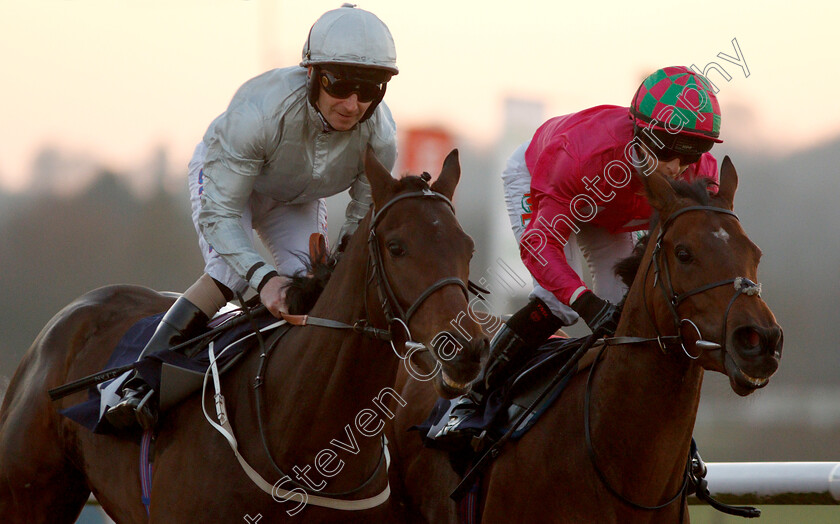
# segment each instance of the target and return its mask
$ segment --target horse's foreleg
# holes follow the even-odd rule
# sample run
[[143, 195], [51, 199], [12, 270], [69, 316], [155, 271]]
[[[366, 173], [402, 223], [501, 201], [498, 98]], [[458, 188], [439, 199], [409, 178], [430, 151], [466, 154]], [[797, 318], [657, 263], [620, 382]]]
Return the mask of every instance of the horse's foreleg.
[[25, 359], [9, 386], [0, 414], [0, 522], [28, 524], [45, 523], [74, 523], [90, 494], [83, 475], [70, 461], [65, 452], [65, 444], [57, 428], [60, 420], [44, 389], [44, 377], [30, 361]]
[[82, 474], [66, 460], [53, 434], [45, 430], [46, 424], [34, 422], [34, 412], [22, 415], [13, 408], [0, 426], [0, 522], [18, 524], [75, 523], [90, 493]]

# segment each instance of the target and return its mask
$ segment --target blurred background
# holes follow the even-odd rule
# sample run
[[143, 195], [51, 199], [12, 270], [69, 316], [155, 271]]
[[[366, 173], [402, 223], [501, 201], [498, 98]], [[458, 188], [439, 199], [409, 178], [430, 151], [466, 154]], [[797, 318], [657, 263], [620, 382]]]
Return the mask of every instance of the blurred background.
[[[463, 175], [455, 200], [460, 220], [477, 245], [472, 276], [509, 284], [489, 302], [495, 314], [513, 312], [525, 302], [531, 281], [518, 256], [504, 206], [499, 176], [507, 156], [547, 118], [601, 104], [627, 105], [642, 78], [659, 67], [684, 64], [705, 72], [717, 87], [723, 113], [722, 139], [712, 154], [732, 156], [741, 180], [735, 204], [746, 230], [764, 253], [759, 273], [765, 297], [785, 330], [785, 353], [780, 369], [767, 388], [747, 398], [735, 397], [724, 376], [707, 374], [695, 436], [707, 462], [840, 460], [840, 366], [833, 329], [840, 324], [840, 207], [840, 109], [834, 35], [840, 4], [760, 1], [684, 3], [649, 2], [443, 1], [406, 2], [369, 0], [358, 5], [377, 14], [390, 28], [396, 42], [400, 72], [389, 85], [386, 99], [400, 130], [397, 174], [439, 171], [443, 156], [454, 146], [460, 150]], [[4, 304], [0, 327], [0, 396], [33, 338], [56, 312], [85, 291], [108, 284], [135, 283], [161, 290], [183, 291], [203, 270], [187, 202], [186, 164], [197, 141], [244, 81], [268, 69], [298, 64], [308, 29], [322, 12], [339, 7], [340, 0], [296, 2], [275, 0], [85, 1], [5, 1], [0, 4], [0, 292]], [[329, 199], [332, 236], [340, 229], [346, 196]]]

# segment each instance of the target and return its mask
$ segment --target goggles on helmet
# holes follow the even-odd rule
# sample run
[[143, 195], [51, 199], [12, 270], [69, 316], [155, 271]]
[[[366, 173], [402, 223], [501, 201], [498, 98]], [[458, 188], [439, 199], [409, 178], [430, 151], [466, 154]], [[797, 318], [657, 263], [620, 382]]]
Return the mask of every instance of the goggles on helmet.
[[703, 154], [709, 151], [714, 144], [713, 140], [670, 133], [657, 130], [650, 131], [655, 138], [651, 138], [647, 133], [637, 133], [641, 138], [642, 142], [652, 151], [659, 161], [668, 162], [676, 158], [680, 159], [680, 165], [689, 165], [698, 162]]
[[359, 102], [366, 103], [371, 102], [381, 97], [384, 93], [384, 83], [377, 83], [367, 80], [349, 77], [322, 69], [318, 72], [319, 78], [319, 83], [326, 93], [335, 98], [340, 99], [346, 99], [355, 93], [357, 95]]

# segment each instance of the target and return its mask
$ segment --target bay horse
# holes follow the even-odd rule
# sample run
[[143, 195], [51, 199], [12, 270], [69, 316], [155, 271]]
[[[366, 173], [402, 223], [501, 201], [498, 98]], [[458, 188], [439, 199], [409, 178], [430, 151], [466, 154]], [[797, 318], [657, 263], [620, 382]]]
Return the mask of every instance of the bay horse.
[[[476, 503], [482, 523], [672, 523], [688, 521], [685, 485], [691, 441], [705, 369], [726, 374], [735, 393], [744, 396], [766, 385], [780, 363], [783, 333], [770, 309], [758, 295], [757, 268], [761, 252], [746, 235], [732, 209], [738, 178], [730, 158], [723, 160], [718, 194], [710, 195], [705, 185], [673, 182], [651, 174], [644, 185], [651, 205], [660, 217], [641, 256], [638, 272], [627, 294], [615, 338], [589, 368], [574, 375], [560, 397], [522, 439], [509, 441], [482, 476]], [[397, 458], [391, 473], [410, 512], [418, 515], [415, 522], [458, 523], [457, 505], [448, 497], [461, 482], [443, 451], [423, 447], [417, 433], [407, 429], [423, 421], [437, 398], [429, 386], [400, 374], [396, 387], [408, 404], [398, 410], [391, 436]]]
[[[94, 433], [59, 415], [57, 410], [87, 399], [83, 391], [52, 403], [47, 390], [101, 370], [123, 333], [138, 320], [166, 310], [174, 299], [146, 288], [120, 285], [93, 290], [61, 310], [43, 329], [22, 360], [10, 384], [0, 411], [0, 523], [74, 523], [91, 492], [110, 516], [118, 523], [255, 522], [259, 514], [268, 522], [398, 522], [403, 519], [388, 497], [381, 429], [391, 413], [382, 402], [397, 398], [392, 386], [408, 339], [427, 346], [436, 357], [441, 332], [462, 343], [460, 352], [439, 360], [442, 371], [434, 381], [444, 394], [455, 395], [477, 375], [487, 342], [478, 325], [461, 321], [461, 333], [452, 332], [451, 320], [467, 307], [467, 282], [473, 242], [458, 223], [451, 200], [460, 176], [457, 149], [448, 156], [434, 185], [415, 175], [395, 180], [368, 148], [364, 167], [372, 189], [373, 207], [349, 241], [323, 293], [309, 313], [310, 324], [290, 329], [281, 339], [264, 371], [266, 450], [260, 443], [253, 384], [262, 356], [253, 350], [220, 379], [230, 422], [239, 440], [239, 452], [263, 479], [281, 478], [271, 467], [270, 458], [313, 498], [320, 496], [352, 502], [385, 494], [385, 502], [368, 509], [344, 511], [309, 504], [302, 508], [303, 489], [297, 498], [275, 500], [247, 477], [226, 440], [203, 419], [202, 406], [213, 412], [213, 400], [194, 395], [168, 412], [157, 427], [149, 513], [141, 501], [139, 443]], [[313, 325], [319, 317], [354, 329], [337, 329]], [[281, 488], [295, 493], [290, 482]]]

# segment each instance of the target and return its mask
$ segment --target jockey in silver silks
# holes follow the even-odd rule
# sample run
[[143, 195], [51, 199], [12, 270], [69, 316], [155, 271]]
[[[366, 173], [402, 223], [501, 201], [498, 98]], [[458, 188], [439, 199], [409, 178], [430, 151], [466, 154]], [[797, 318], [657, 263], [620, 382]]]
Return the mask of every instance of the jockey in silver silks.
[[[262, 302], [275, 317], [286, 310], [284, 288], [289, 276], [304, 268], [297, 254], [307, 251], [309, 235], [316, 232], [327, 233], [325, 198], [349, 189], [350, 198], [340, 239], [353, 232], [371, 204], [370, 188], [364, 174], [364, 153], [369, 144], [385, 167], [392, 170], [396, 159], [396, 126], [389, 110], [382, 101], [388, 80], [398, 72], [394, 42], [387, 26], [373, 14], [346, 4], [323, 14], [311, 27], [299, 66], [271, 70], [244, 83], [236, 93], [227, 109], [211, 123], [189, 163], [189, 183], [193, 216], [205, 265], [204, 274], [176, 301], [164, 317], [140, 357], [175, 346], [197, 334], [226, 302], [250, 288], [258, 292]], [[154, 426], [157, 416], [155, 392], [136, 375], [126, 382], [122, 400], [107, 411], [106, 418], [117, 429]], [[268, 261], [255, 249], [252, 230], [256, 230], [274, 260]]]

